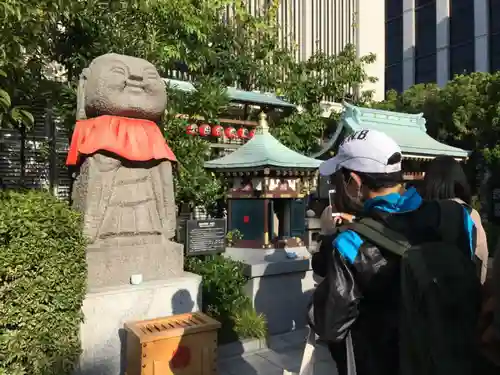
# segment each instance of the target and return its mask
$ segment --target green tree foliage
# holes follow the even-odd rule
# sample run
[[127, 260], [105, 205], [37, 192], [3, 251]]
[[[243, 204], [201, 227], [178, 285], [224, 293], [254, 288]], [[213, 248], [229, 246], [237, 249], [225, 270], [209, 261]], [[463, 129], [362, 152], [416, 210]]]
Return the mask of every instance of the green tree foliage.
[[48, 193], [30, 192], [0, 192], [0, 374], [53, 375], [70, 375], [80, 353], [79, 329], [83, 318], [81, 309], [86, 290], [86, 260], [85, 253], [86, 241], [81, 229], [79, 215], [68, 207], [66, 203], [59, 201]]
[[245, 8], [240, 5], [245, 2], [235, 2], [235, 16], [227, 25], [221, 24], [211, 40], [211, 57], [202, 73], [217, 76], [227, 85], [235, 84], [246, 90], [259, 90], [272, 92], [299, 106], [304, 110], [288, 114], [272, 125], [272, 133], [287, 146], [297, 151], [307, 154], [317, 151], [325, 129], [325, 123], [319, 103], [323, 100], [341, 102], [346, 99], [361, 104], [371, 100], [373, 92], [360, 90], [356, 93], [364, 82], [375, 82], [377, 78], [367, 75], [365, 67], [375, 61], [375, 55], [371, 54], [358, 58], [354, 45], [348, 45], [337, 55], [330, 56], [322, 52], [318, 52], [305, 61], [297, 61], [295, 47], [282, 47], [276, 15], [279, 7], [279, 0], [273, 0], [255, 16], [250, 15]]
[[52, 40], [49, 36], [57, 34], [58, 21], [66, 17], [71, 13], [72, 1], [63, 1], [44, 0], [34, 3], [28, 0], [8, 0], [0, 3], [0, 43], [2, 47], [0, 53], [0, 68], [2, 72], [0, 76], [0, 126], [9, 127], [32, 126], [33, 118], [29, 111], [29, 107], [41, 91], [44, 78], [43, 71], [48, 63]]
[[[291, 102], [301, 107], [302, 111], [293, 112], [284, 118], [272, 128], [273, 134], [284, 144], [292, 149], [309, 155], [319, 149], [319, 141], [323, 138], [326, 125], [326, 121], [322, 116], [323, 110], [320, 105], [321, 101], [326, 100], [340, 102], [347, 100], [356, 104], [363, 104], [371, 101], [374, 92], [368, 90], [357, 93], [356, 90], [361, 87], [364, 82], [375, 82], [376, 78], [368, 75], [365, 70], [366, 65], [373, 63], [376, 55], [366, 55], [358, 59], [356, 50], [353, 45], [348, 45], [339, 54], [330, 56], [322, 52], [318, 52], [305, 61], [288, 60], [286, 79], [275, 90]], [[339, 113], [332, 113], [330, 120], [338, 121]]]
[[388, 93], [387, 99], [383, 102], [372, 105], [378, 108], [410, 113], [416, 113], [423, 112], [427, 121], [426, 125], [430, 135], [444, 142], [473, 151], [483, 156], [488, 164], [495, 165], [500, 161], [500, 149], [498, 145], [500, 126], [500, 113], [498, 105], [500, 101], [500, 73], [485, 73], [478, 72], [465, 75], [458, 75], [442, 88], [432, 85], [415, 85], [399, 95], [393, 92]]
[[246, 1], [231, 1], [232, 16], [227, 17], [226, 22], [218, 22], [217, 26], [209, 39], [209, 48], [206, 55], [207, 59], [204, 67], [200, 72], [205, 75], [218, 77], [224, 84], [230, 86], [235, 85], [244, 90], [275, 91], [278, 85], [284, 81], [285, 77], [284, 72], [293, 59], [289, 50], [280, 47], [276, 15], [280, 4], [280, 0], [271, 0], [253, 15], [249, 13]]
[[[176, 203], [183, 203], [192, 206], [201, 206], [210, 207], [214, 205], [217, 199], [221, 198], [223, 193], [221, 183], [214, 175], [203, 167], [204, 161], [210, 158], [210, 145], [208, 141], [201, 137], [186, 134], [186, 127], [190, 119], [201, 118], [211, 121], [216, 120], [220, 112], [228, 104], [229, 100], [224, 90], [217, 79], [208, 77], [195, 85], [196, 91], [189, 93], [169, 89], [168, 111], [163, 123], [165, 136], [178, 160], [178, 172], [175, 177], [176, 195]], [[188, 119], [179, 116], [190, 114]]]
[[366, 102], [371, 100], [373, 92], [368, 90], [362, 91], [358, 94], [354, 92], [365, 82], [376, 82], [377, 78], [368, 75], [365, 70], [367, 65], [376, 61], [376, 55], [370, 54], [358, 58], [356, 49], [354, 45], [348, 44], [336, 55], [327, 55], [323, 52], [317, 52], [305, 61], [291, 61], [286, 69], [288, 73], [282, 85], [277, 87], [278, 91], [293, 103], [309, 109], [323, 100], [341, 102], [346, 99], [358, 102]]
[[63, 24], [64, 31], [57, 37], [55, 58], [68, 68], [71, 81], [76, 79], [83, 68], [87, 66], [92, 59], [104, 53], [111, 52], [126, 54], [143, 58], [153, 63], [163, 75], [170, 69], [175, 69], [187, 65], [191, 71], [195, 72], [199, 70], [209, 49], [209, 38], [220, 23], [219, 18], [220, 12], [229, 1], [219, 0], [179, 0], [174, 2], [165, 0], [143, 1], [115, 1], [110, 2], [94, 1], [84, 1], [93, 5], [87, 6], [78, 13], [73, 13]]

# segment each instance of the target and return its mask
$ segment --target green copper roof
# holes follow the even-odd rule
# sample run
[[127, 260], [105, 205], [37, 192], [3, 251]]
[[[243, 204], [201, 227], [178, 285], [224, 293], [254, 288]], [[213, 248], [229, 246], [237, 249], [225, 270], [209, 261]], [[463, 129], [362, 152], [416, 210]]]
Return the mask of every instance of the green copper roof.
[[230, 154], [220, 158], [206, 162], [204, 166], [208, 169], [223, 170], [229, 171], [230, 170], [265, 167], [276, 168], [293, 168], [314, 169], [318, 168], [322, 161], [305, 156], [286, 147], [270, 134], [263, 112], [253, 138]]
[[[270, 93], [260, 93], [241, 90], [231, 87], [227, 87], [227, 94], [231, 101], [236, 102], [269, 106], [278, 107], [284, 107], [295, 108], [295, 105], [287, 102]], [[165, 79], [165, 81], [170, 88], [188, 92], [191, 92], [197, 89], [190, 83], [191, 82], [171, 79]]]
[[441, 143], [437, 141], [427, 134], [426, 126], [425, 125], [426, 121], [422, 114], [409, 114], [359, 107], [348, 104], [344, 104], [345, 110], [342, 116], [343, 123], [353, 132], [362, 129], [372, 129], [382, 131], [394, 139], [401, 148], [404, 154], [408, 154], [426, 156], [432, 156], [447, 155], [458, 158], [467, 158], [469, 154], [468, 151]]

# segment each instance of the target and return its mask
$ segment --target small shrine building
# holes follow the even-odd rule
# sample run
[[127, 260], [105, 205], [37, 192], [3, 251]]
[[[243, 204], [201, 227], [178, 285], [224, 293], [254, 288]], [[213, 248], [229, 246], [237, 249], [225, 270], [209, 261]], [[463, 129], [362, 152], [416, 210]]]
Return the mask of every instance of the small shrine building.
[[343, 126], [346, 134], [360, 130], [364, 128], [382, 131], [395, 140], [402, 149], [403, 157], [403, 168], [406, 180], [423, 179], [425, 168], [425, 163], [433, 159], [437, 156], [446, 155], [451, 156], [462, 162], [466, 160], [469, 155], [469, 151], [447, 145], [436, 140], [427, 134], [426, 123], [423, 113], [417, 114], [410, 114], [358, 107], [350, 104], [344, 104], [345, 110], [342, 117], [341, 126]]
[[225, 156], [205, 163], [205, 167], [224, 177], [229, 187], [227, 192], [228, 206], [227, 232], [238, 230], [243, 236], [234, 246], [248, 248], [269, 248], [302, 246], [305, 229], [305, 219], [306, 203], [305, 198], [316, 185], [320, 160], [305, 156], [286, 147], [270, 134], [266, 115], [262, 112], [253, 138], [233, 152]]
[[[436, 157], [442, 155], [451, 156], [461, 162], [467, 160], [469, 151], [447, 145], [436, 140], [427, 134], [426, 123], [423, 113], [417, 114], [411, 114], [359, 107], [344, 102], [341, 119], [333, 136], [322, 150], [314, 156], [322, 159], [326, 159], [332, 156], [339, 145], [346, 136], [361, 129], [370, 129], [382, 131], [395, 140], [401, 148], [403, 156], [402, 166], [406, 183], [414, 184], [423, 178], [427, 168], [426, 164]], [[321, 198], [327, 198], [327, 182], [321, 179], [318, 193]]]

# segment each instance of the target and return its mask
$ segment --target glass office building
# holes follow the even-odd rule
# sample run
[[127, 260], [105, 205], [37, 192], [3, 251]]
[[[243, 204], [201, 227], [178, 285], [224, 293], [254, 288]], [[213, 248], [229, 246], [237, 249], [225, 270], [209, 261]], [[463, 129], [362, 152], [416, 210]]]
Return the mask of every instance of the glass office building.
[[385, 90], [394, 89], [400, 92], [414, 84], [435, 82], [442, 86], [455, 75], [477, 71], [496, 71], [500, 69], [500, 22], [496, 21], [500, 15], [500, 0], [385, 0], [386, 47], [385, 66]]

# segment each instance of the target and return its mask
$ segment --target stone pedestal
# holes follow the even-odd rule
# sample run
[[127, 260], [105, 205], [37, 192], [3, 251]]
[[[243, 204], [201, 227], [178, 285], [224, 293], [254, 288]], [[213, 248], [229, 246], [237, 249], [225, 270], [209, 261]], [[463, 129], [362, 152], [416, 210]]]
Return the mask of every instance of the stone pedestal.
[[304, 246], [288, 250], [294, 252], [299, 256], [295, 259], [287, 259], [284, 249], [273, 249], [227, 248], [225, 256], [242, 262], [245, 266], [244, 274], [250, 278], [246, 286], [246, 293], [252, 300], [257, 312], [265, 314], [268, 324], [269, 334], [273, 335], [287, 332], [305, 327], [307, 323], [306, 315], [307, 307], [316, 283], [310, 264], [310, 254]]
[[164, 280], [183, 275], [183, 256], [184, 248], [182, 244], [166, 241], [162, 243], [142, 245], [136, 245], [110, 247], [88, 246], [87, 251], [88, 277], [88, 287], [91, 291], [96, 288], [109, 287], [129, 284], [132, 275], [142, 275], [143, 281]]
[[125, 367], [125, 332], [122, 325], [127, 321], [142, 320], [184, 313], [198, 310], [201, 305], [201, 294], [200, 290], [201, 276], [185, 272], [182, 276], [171, 278], [167, 280], [145, 282], [139, 285], [127, 285], [112, 287], [95, 288], [87, 294], [83, 307], [85, 320], [81, 327], [81, 339], [83, 351], [77, 375], [123, 375]]

